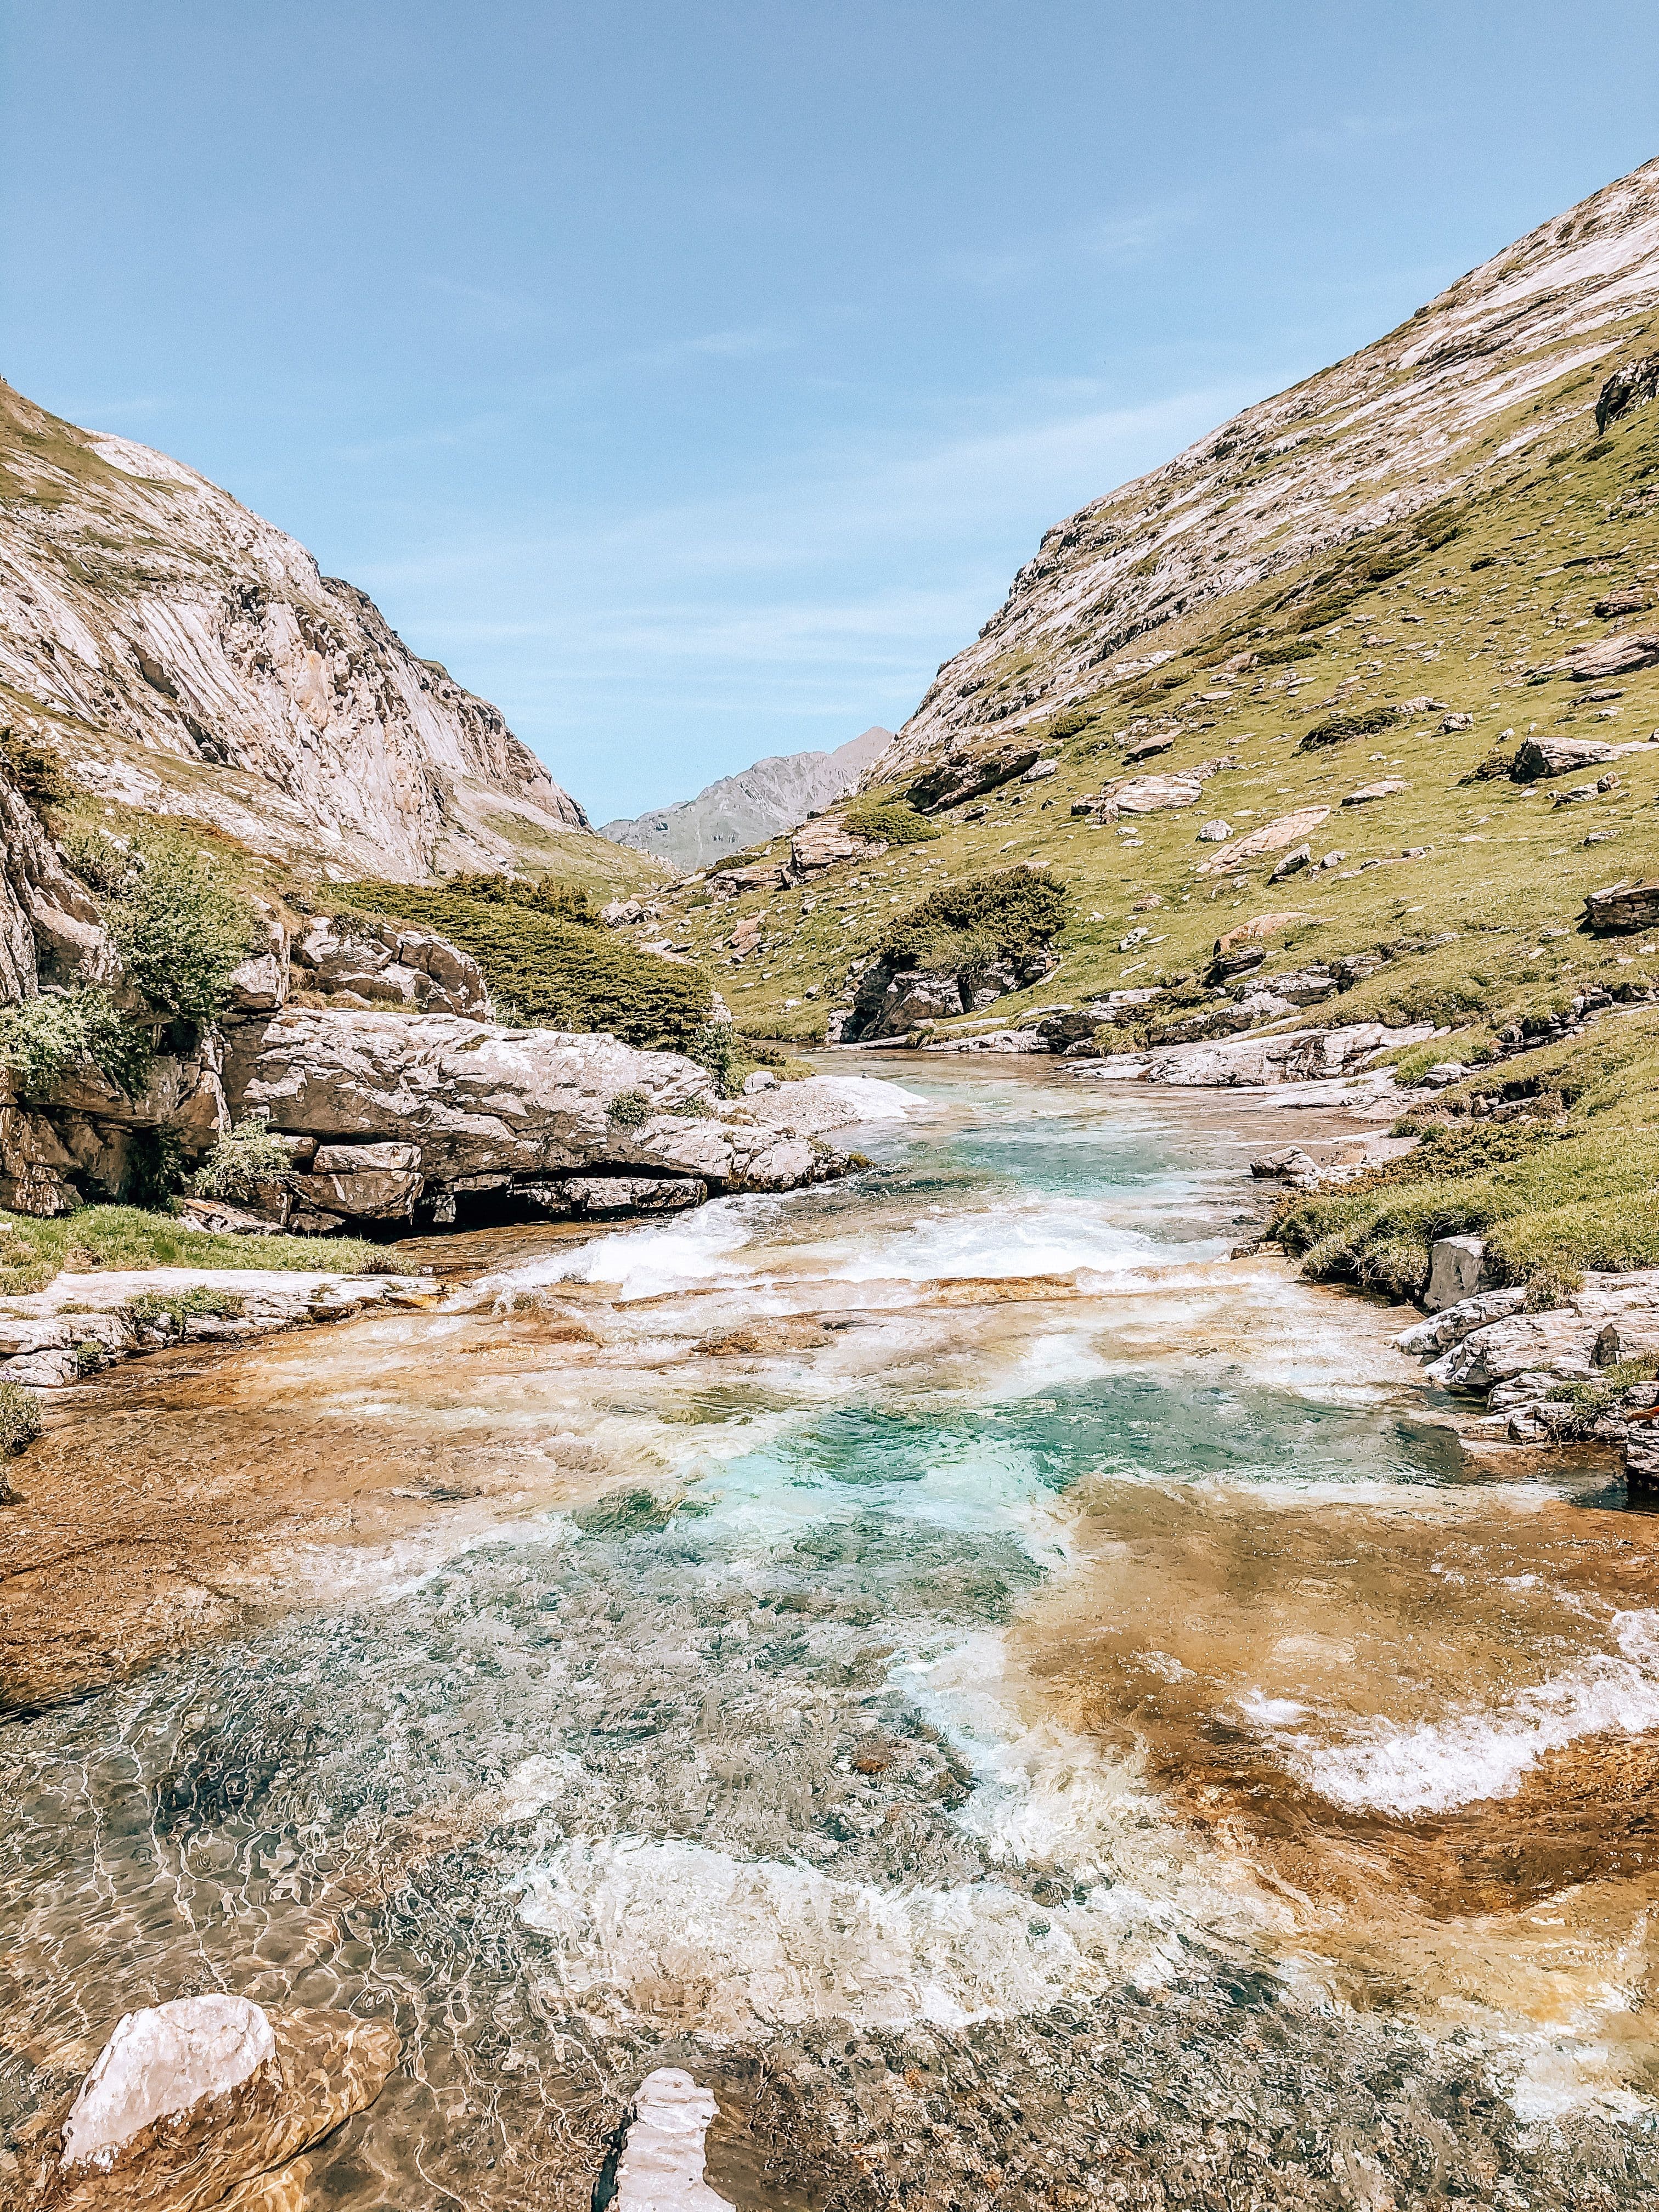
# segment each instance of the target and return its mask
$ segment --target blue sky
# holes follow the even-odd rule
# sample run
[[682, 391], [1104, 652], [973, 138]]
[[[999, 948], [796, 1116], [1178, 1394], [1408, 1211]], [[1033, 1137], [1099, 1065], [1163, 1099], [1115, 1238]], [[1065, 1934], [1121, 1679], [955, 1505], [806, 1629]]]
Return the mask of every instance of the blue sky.
[[901, 0], [866, 4], [609, 0], [606, 5], [210, 0], [0, 0], [0, 374], [58, 413], [162, 447], [208, 473], [374, 595], [410, 643], [494, 701], [598, 819], [676, 799], [764, 753], [836, 744], [875, 720], [898, 726], [944, 659], [974, 635], [1047, 526], [1242, 406], [1368, 341], [1504, 242], [1658, 151], [1659, 17], [1649, 5], [1294, 6]]

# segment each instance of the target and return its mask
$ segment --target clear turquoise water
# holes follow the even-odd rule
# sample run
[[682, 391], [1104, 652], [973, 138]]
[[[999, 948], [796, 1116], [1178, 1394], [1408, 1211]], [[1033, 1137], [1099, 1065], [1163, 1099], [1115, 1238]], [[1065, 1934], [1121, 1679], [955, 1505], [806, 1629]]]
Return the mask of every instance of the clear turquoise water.
[[[1368, 1996], [1337, 1923], [1196, 1837], [1138, 1744], [1155, 1711], [1096, 1730], [1042, 1692], [1043, 1608], [1076, 1594], [1133, 1647], [1145, 1609], [1148, 1667], [1183, 1674], [1152, 1639], [1164, 1546], [1197, 1650], [1212, 1628], [1229, 1729], [1255, 1650], [1228, 1606], [1273, 1559], [1288, 1515], [1370, 1515], [1373, 1540], [1499, 1510], [1340, 1300], [1220, 1261], [1252, 1206], [1250, 1117], [1085, 1090], [1050, 1074], [927, 1073], [930, 1113], [865, 1137], [877, 1165], [853, 1182], [532, 1253], [476, 1302], [574, 1298], [605, 1338], [557, 1417], [635, 1475], [575, 1508], [520, 1507], [453, 1549], [365, 1573], [343, 1595], [0, 1733], [6, 1815], [1, 1868], [0, 2099], [12, 2126], [74, 2082], [123, 2008], [207, 1987], [389, 2014], [405, 2037], [406, 2066], [378, 2105], [320, 2156], [314, 2202], [327, 2208], [584, 2205], [628, 2094], [653, 2064], [687, 2063], [722, 2097], [712, 2177], [744, 2206], [1419, 2203], [1475, 2191], [1515, 2204], [1579, 2202], [1589, 2175], [1631, 2202], [1656, 2179], [1649, 2124], [1628, 2063], [1548, 2112], [1515, 2087], [1539, 2050], [1571, 2073], [1574, 2036], [1520, 2015], [1510, 1989], [1451, 2013], [1443, 1991], [1483, 1943]], [[1471, 1626], [1468, 1682], [1368, 1687], [1353, 1711], [1297, 1705], [1302, 1730], [1416, 1724], [1502, 1674]], [[1328, 1645], [1331, 1607], [1374, 1605], [1341, 1544], [1271, 1601], [1281, 1629]], [[1261, 1759], [1295, 1765], [1264, 1674]], [[469, 1388], [454, 1338], [434, 1332], [429, 1354]], [[709, 1349], [739, 1328], [761, 1331], [748, 1352]], [[1112, 1583], [1113, 1546], [1144, 1580]]]

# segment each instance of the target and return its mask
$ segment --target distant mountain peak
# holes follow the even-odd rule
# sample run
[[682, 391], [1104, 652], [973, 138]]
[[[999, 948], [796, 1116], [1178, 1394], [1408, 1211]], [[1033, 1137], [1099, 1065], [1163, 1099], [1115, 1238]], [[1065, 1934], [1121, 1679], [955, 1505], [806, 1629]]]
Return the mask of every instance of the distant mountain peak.
[[602, 825], [600, 835], [644, 853], [660, 856], [687, 870], [702, 868], [795, 826], [854, 789], [893, 740], [893, 732], [873, 726], [832, 751], [812, 750], [766, 757], [735, 775], [720, 779], [691, 799]]

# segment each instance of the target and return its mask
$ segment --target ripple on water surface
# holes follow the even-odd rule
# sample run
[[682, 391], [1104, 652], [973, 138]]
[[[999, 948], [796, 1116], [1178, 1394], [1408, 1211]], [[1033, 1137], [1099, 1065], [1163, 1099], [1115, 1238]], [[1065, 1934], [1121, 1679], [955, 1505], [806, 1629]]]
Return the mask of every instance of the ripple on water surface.
[[[1239, 1129], [1216, 1115], [1070, 1091], [1054, 1077], [979, 1071], [927, 1078], [938, 1112], [870, 1141], [878, 1164], [855, 1183], [556, 1245], [479, 1287], [474, 1315], [552, 1301], [535, 1356], [577, 1378], [562, 1419], [635, 1473], [592, 1505], [501, 1520], [432, 1565], [6, 1729], [0, 2093], [15, 2124], [77, 2076], [120, 2008], [207, 1986], [391, 2013], [406, 2036], [404, 2073], [319, 2160], [315, 2203], [333, 2208], [586, 2206], [632, 2088], [653, 2065], [684, 2063], [720, 2095], [709, 2177], [749, 2208], [1005, 2204], [1427, 2203], [1474, 2191], [1518, 2205], [1645, 2197], [1658, 2178], [1646, 2115], [1647, 1733], [1658, 1717], [1654, 1552], [1635, 1524], [1529, 1485], [1480, 1483], [1416, 1401], [1378, 1310], [1218, 1261], [1246, 1190]], [[477, 1395], [501, 1387], [455, 1334], [433, 1334], [429, 1356]]]

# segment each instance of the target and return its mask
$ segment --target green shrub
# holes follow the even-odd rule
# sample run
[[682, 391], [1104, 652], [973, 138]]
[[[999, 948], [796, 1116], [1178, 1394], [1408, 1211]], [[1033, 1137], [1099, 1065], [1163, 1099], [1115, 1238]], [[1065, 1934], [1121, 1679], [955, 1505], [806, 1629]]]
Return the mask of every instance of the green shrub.
[[1258, 665], [1274, 665], [1300, 661], [1313, 656], [1325, 649], [1325, 641], [1311, 636], [1298, 636], [1284, 641], [1265, 644], [1256, 649], [1255, 656]]
[[841, 818], [850, 835], [899, 847], [937, 839], [944, 834], [939, 827], [904, 800], [866, 800], [850, 805]]
[[251, 950], [256, 933], [251, 912], [219, 860], [170, 824], [152, 824], [137, 832], [126, 846], [100, 830], [84, 831], [65, 840], [65, 857], [105, 896], [109, 931], [121, 957], [126, 981], [155, 1009], [197, 1023], [210, 1023], [224, 1009], [232, 974]]
[[78, 1070], [98, 1069], [132, 1096], [143, 1089], [150, 1055], [149, 1033], [128, 1025], [105, 991], [94, 986], [46, 993], [0, 1009], [0, 1061], [21, 1096], [41, 1097]]
[[1297, 753], [1306, 753], [1357, 737], [1371, 735], [1395, 725], [1397, 718], [1390, 707], [1380, 706], [1352, 714], [1340, 714], [1332, 716], [1312, 726], [1304, 736], [1296, 749]]
[[510, 1007], [523, 1025], [575, 1031], [608, 1030], [633, 1045], [684, 1040], [705, 1021], [713, 999], [709, 982], [700, 970], [643, 951], [617, 933], [514, 897], [474, 897], [443, 888], [374, 882], [342, 887], [356, 903], [440, 933], [479, 962], [499, 1013]]
[[898, 966], [950, 966], [962, 964], [964, 953], [987, 961], [1012, 956], [1043, 945], [1065, 925], [1068, 904], [1062, 887], [1046, 872], [1015, 868], [939, 888], [894, 921], [878, 947], [878, 955]]
[[77, 787], [57, 753], [21, 732], [7, 726], [0, 729], [0, 758], [11, 781], [33, 805], [58, 805], [70, 799]]
[[685, 1054], [709, 1070], [723, 1092], [730, 1097], [740, 1090], [744, 1073], [750, 1063], [740, 1051], [730, 1023], [704, 1022], [689, 1038], [684, 1046]]
[[653, 1102], [647, 1093], [636, 1089], [622, 1091], [611, 1099], [606, 1109], [608, 1119], [620, 1127], [628, 1128], [638, 1127], [652, 1118], [654, 1109]]
[[88, 1338], [73, 1346], [73, 1354], [77, 1376], [84, 1377], [100, 1372], [109, 1363], [109, 1353], [103, 1343], [96, 1338]]
[[14, 1456], [24, 1450], [40, 1433], [42, 1423], [39, 1400], [33, 1394], [11, 1381], [0, 1380], [0, 1455]]
[[592, 908], [587, 890], [546, 877], [532, 880], [499, 873], [461, 873], [446, 879], [442, 886], [444, 891], [489, 903], [518, 906], [568, 921], [589, 923], [597, 927], [604, 927]]
[[219, 1137], [193, 1180], [193, 1187], [201, 1194], [233, 1201], [252, 1196], [257, 1186], [287, 1176], [293, 1164], [289, 1148], [262, 1118], [248, 1117]]

